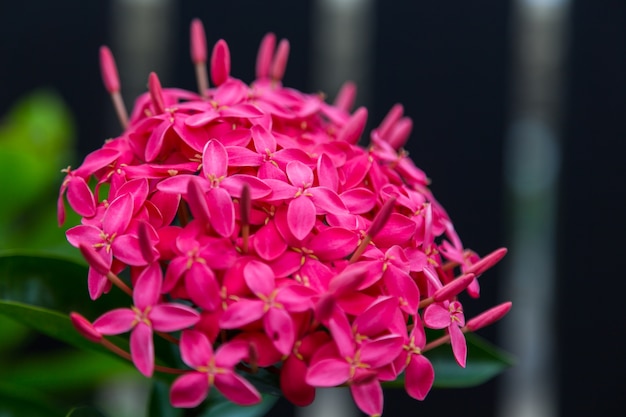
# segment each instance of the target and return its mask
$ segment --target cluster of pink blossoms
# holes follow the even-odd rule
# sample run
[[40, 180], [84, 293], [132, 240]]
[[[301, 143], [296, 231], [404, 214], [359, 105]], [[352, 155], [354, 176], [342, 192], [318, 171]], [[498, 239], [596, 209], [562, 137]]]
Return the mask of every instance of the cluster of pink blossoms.
[[[199, 93], [162, 87], [154, 72], [149, 78], [149, 92], [139, 97], [129, 118], [122, 103], [117, 71], [109, 49], [101, 48], [102, 74], [125, 131], [86, 157], [79, 168], [67, 168], [59, 199], [59, 222], [64, 222], [64, 200], [83, 218], [81, 224], [67, 231], [68, 242], [79, 248], [89, 263], [88, 286], [92, 300], [103, 296], [115, 285], [132, 297], [132, 307], [112, 310], [91, 322], [74, 312], [70, 318], [83, 335], [130, 359], [141, 373], [150, 377], [155, 370], [180, 374], [171, 387], [170, 402], [177, 407], [198, 407], [213, 386], [237, 405], [255, 404], [262, 398], [244, 375], [264, 368], [279, 375], [282, 394], [296, 405], [307, 405], [313, 401], [316, 387], [349, 386], [357, 406], [368, 415], [381, 415], [383, 407], [382, 381], [396, 380], [403, 372], [407, 393], [422, 401], [433, 385], [434, 371], [425, 352], [448, 342], [459, 366], [466, 366], [465, 334], [496, 321], [510, 309], [510, 303], [501, 304], [466, 322], [458, 294], [464, 291], [477, 298], [479, 276], [506, 254], [502, 248], [482, 258], [463, 247], [447, 214], [432, 196], [426, 175], [414, 165], [402, 148], [411, 131], [412, 123], [397, 104], [371, 134], [369, 147], [358, 147], [368, 115], [363, 107], [351, 113], [355, 92], [354, 84], [346, 83], [333, 104], [327, 104], [319, 94], [306, 94], [281, 86], [290, 44], [269, 33], [262, 41], [257, 59], [256, 80], [250, 85], [230, 76], [230, 53], [224, 40], [217, 41], [210, 58], [211, 88], [208, 83], [206, 41], [201, 23], [195, 20], [191, 30], [191, 53], [198, 77]], [[161, 337], [177, 345], [186, 369], [171, 369], [155, 364], [153, 337]], [[112, 344], [105, 336], [130, 332], [130, 353]], [[435, 340], [426, 340], [425, 329], [443, 329]]]

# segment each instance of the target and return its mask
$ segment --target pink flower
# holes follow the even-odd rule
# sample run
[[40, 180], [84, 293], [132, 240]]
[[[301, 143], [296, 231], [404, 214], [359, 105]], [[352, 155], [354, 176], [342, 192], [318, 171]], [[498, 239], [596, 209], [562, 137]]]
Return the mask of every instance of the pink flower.
[[130, 309], [126, 308], [116, 309], [104, 314], [93, 323], [93, 328], [102, 335], [113, 335], [131, 331], [130, 344], [131, 354], [133, 362], [139, 371], [146, 376], [152, 376], [154, 365], [153, 331], [170, 332], [187, 328], [198, 322], [199, 316], [195, 310], [185, 305], [174, 303], [159, 303], [162, 279], [159, 264], [151, 264], [138, 278], [133, 294], [134, 305]]
[[289, 313], [307, 311], [313, 307], [311, 297], [316, 294], [313, 290], [298, 284], [290, 284], [280, 287], [276, 286], [274, 274], [269, 266], [258, 261], [251, 261], [245, 267], [243, 272], [246, 283], [258, 299], [252, 299], [242, 298], [229, 306], [220, 319], [220, 327], [227, 329], [238, 328], [263, 318], [263, 326], [278, 351], [284, 354], [290, 352], [294, 344], [296, 331], [293, 319]]
[[[137, 99], [129, 118], [123, 105], [119, 80], [111, 50], [101, 48], [102, 76], [124, 131], [87, 156], [81, 166], [66, 169], [58, 200], [59, 224], [65, 219], [65, 202], [82, 217], [80, 225], [67, 230], [67, 240], [80, 250], [90, 266], [87, 279], [90, 297], [95, 300], [117, 287], [132, 297], [132, 308], [115, 308], [91, 323], [75, 312], [71, 320], [81, 334], [132, 361], [144, 376], [156, 372], [183, 373], [172, 385], [170, 399], [175, 407], [196, 407], [205, 400], [212, 386], [236, 404], [254, 404], [262, 398], [244, 377], [262, 367], [280, 374], [280, 388], [290, 402], [303, 406], [314, 400], [316, 387], [348, 385], [357, 406], [368, 415], [380, 415], [383, 407], [382, 383], [405, 375], [405, 387], [410, 396], [423, 401], [432, 386], [435, 374], [427, 353], [434, 346], [450, 341], [458, 365], [465, 366], [467, 349], [464, 335], [504, 316], [511, 306], [507, 302], [465, 323], [460, 292], [479, 297], [478, 278], [503, 257], [507, 250], [501, 248], [482, 258], [463, 246], [450, 217], [428, 189], [430, 181], [403, 149], [414, 124], [398, 103], [371, 133], [368, 148], [356, 146], [363, 138], [369, 113], [364, 107], [353, 110], [357, 86], [346, 82], [333, 103], [325, 103], [323, 94], [307, 94], [282, 85], [291, 45], [270, 33], [263, 38], [257, 55], [256, 80], [249, 84], [232, 76], [230, 51], [225, 40], [216, 41], [209, 59], [203, 24], [196, 18], [191, 27], [191, 57], [198, 80], [198, 93], [175, 88], [163, 88], [156, 74], [148, 75], [148, 91]], [[153, 334], [179, 346], [183, 370], [155, 364]], [[130, 332], [130, 353], [121, 350], [105, 336]], [[443, 330], [436, 340], [427, 340], [424, 327]], [[183, 331], [180, 341], [171, 333]]]
[[235, 372], [234, 368], [237, 364], [248, 356], [248, 346], [245, 342], [237, 341], [226, 343], [219, 347], [215, 353], [208, 340], [202, 333], [191, 330], [183, 331], [180, 345], [182, 361], [194, 370], [176, 379], [172, 385], [170, 392], [170, 402], [176, 407], [192, 408], [198, 406], [207, 396], [211, 387], [215, 386], [217, 390], [234, 403], [242, 405], [249, 405], [257, 403], [261, 400], [261, 396], [251, 384]]
[[457, 301], [446, 301], [439, 303], [434, 303], [427, 307], [424, 313], [424, 323], [429, 327], [435, 329], [441, 329], [446, 328], [450, 336], [453, 352], [457, 361], [460, 366], [465, 367], [467, 351], [466, 341], [461, 329], [465, 324], [465, 320], [461, 303]]

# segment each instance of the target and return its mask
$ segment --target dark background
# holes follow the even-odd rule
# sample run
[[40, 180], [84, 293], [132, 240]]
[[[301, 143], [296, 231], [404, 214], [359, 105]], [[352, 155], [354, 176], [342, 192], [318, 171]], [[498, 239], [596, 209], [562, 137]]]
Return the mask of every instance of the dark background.
[[[624, 144], [626, 140], [626, 1], [575, 0], [571, 2], [569, 44], [566, 59], [561, 142], [563, 151], [558, 210], [558, 281], [554, 303], [556, 312], [558, 408], [560, 416], [626, 416], [626, 389], [623, 329], [626, 317], [622, 296], [626, 287], [621, 261], [625, 253], [624, 237], [626, 222]], [[447, 209], [466, 245], [483, 254], [507, 243], [502, 153], [510, 116], [511, 2], [500, 0], [446, 1], [376, 1], [376, 24], [370, 123], [377, 124], [394, 102], [401, 102], [416, 124], [408, 149], [416, 162], [433, 180], [434, 194]], [[112, 130], [109, 122], [113, 113], [101, 83], [97, 61], [99, 45], [110, 43], [111, 12], [109, 2], [68, 1], [37, 1], [0, 3], [0, 115], [21, 95], [38, 87], [51, 87], [61, 94], [76, 117], [81, 155], [97, 148]], [[174, 54], [173, 76], [177, 86], [195, 90], [192, 68], [188, 60], [187, 27], [193, 17], [203, 18], [210, 43], [224, 37], [231, 47], [233, 75], [248, 81], [252, 79], [256, 49], [263, 34], [270, 30], [291, 41], [292, 51], [284, 84], [307, 91], [318, 91], [310, 80], [310, 17], [312, 1], [275, 1], [199, 2], [180, 2], [177, 19], [180, 32]], [[424, 403], [416, 403], [401, 392], [385, 393], [385, 415], [495, 416], [498, 378], [491, 382], [473, 389], [432, 392]], [[488, 285], [483, 285], [483, 298], [467, 308], [480, 310], [498, 302], [498, 279], [505, 271], [500, 266], [490, 273]], [[289, 406], [281, 401], [273, 415], [289, 415]], [[481, 333], [493, 341], [497, 336], [497, 326]]]

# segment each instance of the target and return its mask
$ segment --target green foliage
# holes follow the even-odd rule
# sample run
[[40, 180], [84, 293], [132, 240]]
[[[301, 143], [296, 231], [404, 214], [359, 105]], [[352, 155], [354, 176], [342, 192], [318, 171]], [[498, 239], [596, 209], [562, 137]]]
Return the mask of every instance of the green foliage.
[[[0, 250], [20, 248], [39, 249], [76, 256], [76, 252], [67, 245], [64, 236], [64, 229], [59, 229], [56, 224], [56, 197], [63, 175], [59, 170], [74, 161], [74, 124], [69, 111], [59, 96], [49, 91], [37, 91], [23, 98], [0, 120], [0, 189], [2, 193], [2, 204], [0, 204]], [[68, 226], [78, 222], [78, 217], [71, 213], [67, 222]]]

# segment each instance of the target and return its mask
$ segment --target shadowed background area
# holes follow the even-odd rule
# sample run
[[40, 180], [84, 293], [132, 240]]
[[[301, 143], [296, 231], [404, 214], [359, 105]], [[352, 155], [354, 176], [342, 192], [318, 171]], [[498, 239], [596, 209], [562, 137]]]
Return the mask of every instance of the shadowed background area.
[[[626, 96], [626, 3], [619, 1], [471, 1], [436, 2], [401, 0], [234, 1], [217, 4], [205, 1], [125, 0], [95, 2], [34, 0], [27, 2], [3, 2], [0, 6], [0, 115], [26, 93], [45, 86], [59, 93], [75, 117], [78, 155], [83, 156], [120, 131], [99, 75], [98, 47], [109, 44], [118, 60], [126, 106], [146, 87], [148, 71], [157, 71], [164, 86], [196, 90], [188, 45], [188, 25], [194, 16], [204, 20], [209, 46], [222, 37], [231, 46], [232, 75], [251, 82], [258, 44], [268, 30], [291, 41], [291, 51], [284, 84], [308, 92], [323, 91], [332, 101], [341, 81], [353, 78], [360, 87], [357, 103], [369, 108], [368, 128], [376, 127], [393, 104], [400, 102], [415, 126], [406, 150], [432, 180], [432, 191], [451, 216], [464, 244], [483, 255], [500, 246], [520, 249], [483, 278], [481, 299], [465, 303], [469, 317], [500, 301], [512, 299], [515, 316], [480, 333], [518, 356], [518, 367], [484, 385], [464, 390], [434, 390], [422, 404], [414, 401], [401, 391], [385, 392], [385, 415], [494, 416], [624, 416], [626, 407], [622, 397], [626, 389], [621, 297], [625, 287], [619, 260], [624, 251], [624, 156]], [[548, 38], [560, 42], [544, 56], [555, 61], [538, 96], [520, 86], [540, 86], [524, 76], [533, 72], [524, 62], [524, 28], [539, 36], [538, 27], [522, 25], [532, 7], [548, 7], [537, 19], [556, 19], [562, 32]], [[271, 412], [277, 416], [307, 413], [281, 401]], [[554, 89], [545, 103], [541, 101], [546, 88]]]

